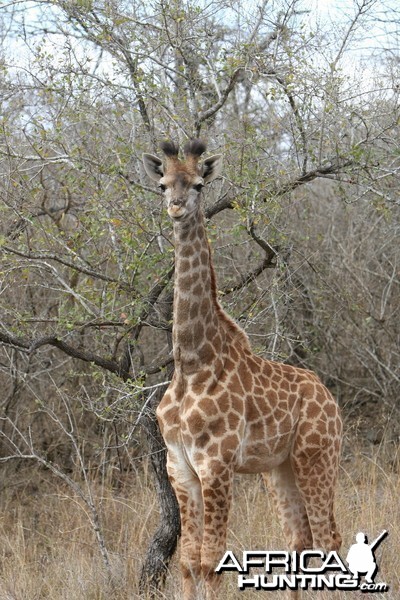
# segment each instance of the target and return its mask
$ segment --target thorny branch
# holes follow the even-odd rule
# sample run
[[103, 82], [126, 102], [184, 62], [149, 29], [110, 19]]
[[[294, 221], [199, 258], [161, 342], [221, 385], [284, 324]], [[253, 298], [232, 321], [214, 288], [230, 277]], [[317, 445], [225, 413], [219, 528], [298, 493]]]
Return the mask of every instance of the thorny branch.
[[[64, 471], [60, 467], [37, 452], [34, 447], [30, 434], [26, 435], [21, 431], [13, 420], [8, 417], [0, 417], [0, 422], [5, 422], [10, 428], [22, 445], [25, 446], [25, 451], [21, 449], [11, 436], [6, 434], [3, 427], [0, 432], [0, 436], [11, 450], [10, 454], [0, 457], [0, 462], [3, 463], [16, 459], [33, 460], [50, 471], [54, 475], [65, 483], [85, 503], [89, 510], [91, 525], [96, 537], [103, 560], [110, 582], [112, 582], [112, 574], [110, 561], [101, 526], [99, 513], [96, 504], [94, 500], [90, 482], [87, 476], [84, 465], [82, 455], [73, 432], [68, 430], [57, 415], [53, 413], [52, 417], [61, 431], [72, 441], [75, 453], [80, 463], [82, 473], [86, 487], [86, 491]], [[66, 414], [70, 417], [70, 409], [64, 398], [64, 406], [66, 410]], [[48, 414], [50, 415], [49, 409], [47, 409]]]

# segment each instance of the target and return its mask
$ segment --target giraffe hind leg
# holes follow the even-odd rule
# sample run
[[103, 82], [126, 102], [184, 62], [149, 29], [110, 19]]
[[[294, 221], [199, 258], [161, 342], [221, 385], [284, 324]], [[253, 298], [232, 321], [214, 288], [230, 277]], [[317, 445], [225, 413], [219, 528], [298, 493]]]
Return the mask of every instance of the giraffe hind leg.
[[[291, 464], [289, 458], [285, 462], [267, 473], [263, 473], [263, 477], [271, 494], [276, 508], [286, 541], [289, 550], [300, 552], [303, 550], [312, 548], [313, 544], [313, 540], [307, 512], [304, 502], [297, 486]], [[285, 597], [289, 600], [300, 600], [301, 596], [300, 590], [286, 592]]]
[[307, 511], [313, 539], [313, 547], [327, 552], [339, 550], [341, 543], [341, 538], [336, 525], [333, 511], [334, 497], [339, 465], [342, 434], [342, 423], [339, 409], [335, 401], [327, 389], [316, 379], [310, 378], [307, 384], [302, 387], [302, 403], [295, 436], [291, 453], [291, 462], [297, 485]]
[[327, 443], [316, 450], [306, 449], [301, 446], [294, 449], [292, 459], [293, 469], [297, 485], [304, 504], [306, 508], [313, 539], [313, 547], [328, 552], [332, 550], [337, 551], [341, 545], [341, 537], [336, 524], [333, 510], [335, 486], [337, 477], [338, 461], [334, 458], [335, 454]]
[[263, 475], [274, 502], [284, 534], [288, 547], [292, 551], [300, 552], [305, 549], [312, 548], [313, 540], [307, 512], [305, 504], [297, 486], [294, 473], [289, 459]]

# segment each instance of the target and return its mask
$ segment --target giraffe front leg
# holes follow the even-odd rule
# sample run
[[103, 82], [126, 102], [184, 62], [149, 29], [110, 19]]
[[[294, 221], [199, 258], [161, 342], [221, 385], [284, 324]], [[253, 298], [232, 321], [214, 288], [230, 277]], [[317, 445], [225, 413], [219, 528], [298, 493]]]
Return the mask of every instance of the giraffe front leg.
[[200, 474], [204, 508], [203, 537], [201, 551], [201, 569], [205, 584], [206, 600], [214, 600], [217, 596], [217, 591], [221, 582], [220, 575], [214, 572], [226, 549], [227, 526], [232, 494], [232, 485], [233, 475], [231, 469], [225, 465], [216, 467], [206, 467], [202, 469]]
[[203, 521], [203, 504], [200, 481], [179, 454], [168, 451], [167, 467], [168, 473], [179, 504], [181, 521], [180, 562], [182, 581], [183, 600], [198, 600], [202, 599], [201, 582], [201, 552]]

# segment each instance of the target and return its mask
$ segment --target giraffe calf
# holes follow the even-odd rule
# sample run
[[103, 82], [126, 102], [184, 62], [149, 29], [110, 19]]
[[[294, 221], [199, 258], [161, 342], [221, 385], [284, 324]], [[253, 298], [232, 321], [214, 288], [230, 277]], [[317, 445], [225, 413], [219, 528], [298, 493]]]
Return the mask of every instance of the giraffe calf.
[[175, 267], [173, 345], [175, 368], [173, 379], [157, 410], [158, 421], [168, 450], [167, 469], [179, 503], [182, 524], [181, 561], [184, 600], [197, 600], [203, 597], [204, 589], [207, 600], [215, 599], [221, 578], [214, 572], [225, 551], [228, 516], [231, 503], [234, 473], [263, 473], [275, 501], [289, 549], [299, 551], [313, 547], [331, 551], [340, 548], [341, 538], [334, 519], [333, 504], [340, 454], [342, 427], [339, 409], [332, 395], [313, 372], [260, 358], [253, 353], [246, 334], [223, 310], [218, 300], [215, 274], [200, 201], [203, 186], [220, 174], [222, 160], [220, 155], [209, 157], [200, 166], [200, 158], [206, 148], [201, 140], [193, 140], [184, 147], [185, 160], [179, 159], [179, 149], [170, 142], [162, 144], [165, 160], [149, 154], [142, 156], [147, 175], [158, 183], [165, 197], [168, 213], [173, 221], [175, 245]]

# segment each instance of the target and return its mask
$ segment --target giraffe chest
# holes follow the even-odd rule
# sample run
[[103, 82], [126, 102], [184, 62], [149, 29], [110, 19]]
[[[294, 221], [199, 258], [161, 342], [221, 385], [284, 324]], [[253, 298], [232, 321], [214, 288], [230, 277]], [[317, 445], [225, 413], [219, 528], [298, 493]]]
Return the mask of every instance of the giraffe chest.
[[214, 388], [214, 396], [204, 394], [199, 396], [192, 390], [180, 389], [176, 382], [174, 386], [166, 393], [157, 410], [160, 427], [167, 447], [176, 455], [180, 453], [180, 461], [184, 461], [192, 470], [197, 471], [208, 461], [216, 459], [230, 465], [235, 472], [252, 473], [265, 471], [281, 463], [288, 455], [297, 421], [296, 411], [285, 411], [281, 403], [276, 403], [273, 394], [270, 399], [264, 392], [258, 395], [255, 391], [237, 393], [237, 381], [234, 387], [236, 391], [230, 390], [228, 385]]
[[167, 446], [170, 441], [174, 443], [178, 436], [180, 428], [179, 407], [179, 396], [182, 395], [174, 379], [173, 379], [157, 408], [156, 413], [157, 418], [162, 435]]
[[230, 398], [229, 393], [224, 387], [218, 388], [219, 392], [214, 395], [204, 394], [203, 385], [197, 381], [195, 385], [189, 386], [179, 389], [176, 381], [166, 393], [157, 410], [157, 415], [163, 437], [168, 448], [175, 454], [177, 446], [181, 446], [181, 451], [190, 467], [195, 470], [202, 464], [215, 457], [230, 463], [236, 463], [240, 450], [245, 428], [243, 416], [244, 412], [243, 400], [239, 396], [235, 399]]

